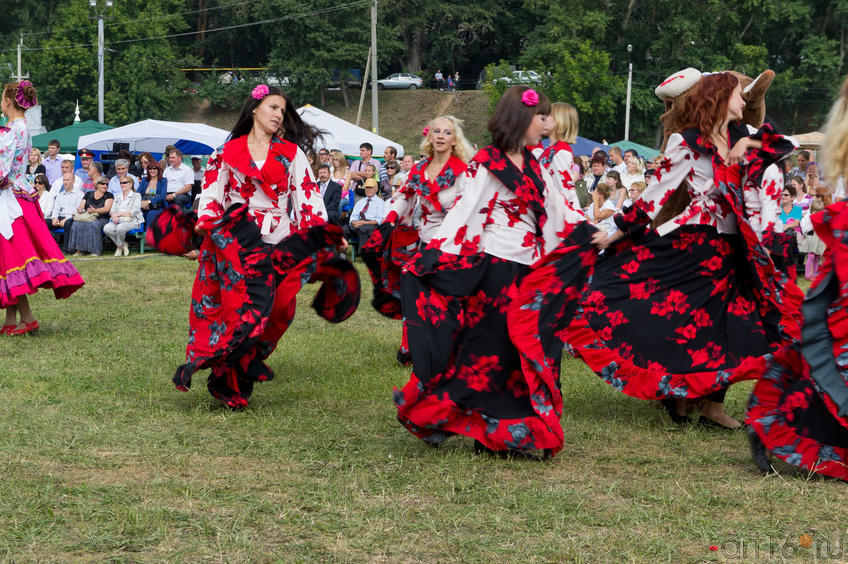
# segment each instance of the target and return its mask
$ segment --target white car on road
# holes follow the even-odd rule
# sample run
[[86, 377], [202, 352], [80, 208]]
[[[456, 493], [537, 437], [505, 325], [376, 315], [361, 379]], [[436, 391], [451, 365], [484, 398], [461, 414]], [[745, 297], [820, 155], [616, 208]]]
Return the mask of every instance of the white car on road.
[[406, 89], [415, 90], [421, 88], [423, 84], [423, 80], [422, 78], [410, 73], [394, 73], [388, 77], [377, 81], [379, 90], [388, 89]]

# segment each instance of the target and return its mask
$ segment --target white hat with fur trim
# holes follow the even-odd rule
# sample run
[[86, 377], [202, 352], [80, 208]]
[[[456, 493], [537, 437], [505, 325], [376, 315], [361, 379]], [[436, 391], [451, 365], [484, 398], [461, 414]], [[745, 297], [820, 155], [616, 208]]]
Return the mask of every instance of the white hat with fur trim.
[[664, 80], [655, 90], [655, 94], [663, 101], [669, 101], [692, 88], [703, 76], [701, 72], [694, 68], [690, 67], [675, 73]]

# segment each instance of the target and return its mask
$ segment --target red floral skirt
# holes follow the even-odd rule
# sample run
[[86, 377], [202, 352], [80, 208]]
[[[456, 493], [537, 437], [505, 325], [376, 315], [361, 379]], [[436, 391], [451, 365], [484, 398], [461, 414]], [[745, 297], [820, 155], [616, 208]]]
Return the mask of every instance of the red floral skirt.
[[[196, 371], [210, 368], [207, 386], [211, 394], [231, 408], [246, 407], [255, 382], [271, 380], [274, 374], [264, 361], [273, 351], [294, 317], [296, 295], [305, 283], [316, 280], [325, 281], [312, 304], [319, 314], [331, 321], [338, 322], [352, 315], [358, 305], [360, 290], [359, 279], [350, 262], [334, 257], [330, 252], [342, 241], [341, 228], [329, 224], [294, 233], [274, 247], [262, 241], [258, 226], [247, 214], [245, 205], [232, 206], [201, 243], [198, 270], [193, 289], [189, 319], [190, 330], [185, 363], [177, 369], [173, 381], [178, 389], [187, 390]], [[180, 253], [190, 248], [194, 222], [180, 210], [169, 207], [158, 217], [153, 238], [162, 233], [162, 246]]]
[[65, 258], [49, 231], [37, 200], [21, 195], [16, 198], [22, 209], [23, 215], [14, 220], [12, 224], [13, 235], [10, 241], [0, 235], [0, 309], [15, 305], [21, 296], [33, 294], [40, 288], [52, 288], [56, 299], [66, 298], [84, 285], [84, 281], [72, 263]]
[[803, 308], [804, 315], [803, 338], [801, 343], [786, 347], [762, 364], [761, 376], [750, 397], [746, 422], [753, 428], [773, 455], [790, 464], [817, 473], [848, 480], [848, 293], [828, 263], [825, 271], [810, 291]]
[[797, 276], [798, 246], [794, 231], [786, 232], [781, 232], [767, 231], [763, 233], [763, 246], [767, 249], [775, 267], [775, 270], [786, 277], [782, 282], [783, 284], [787, 280], [795, 283]]
[[740, 237], [720, 235], [710, 226], [684, 226], [663, 238], [650, 231], [632, 244], [619, 247], [597, 261], [594, 274], [582, 297], [580, 314], [560, 333], [569, 351], [581, 359], [606, 382], [625, 394], [642, 399], [701, 397], [726, 387], [736, 381], [755, 378], [758, 359], [775, 351], [784, 336], [781, 330], [782, 317], [771, 310], [764, 316], [750, 289], [755, 284], [756, 270], [748, 263]]
[[[508, 327], [507, 316], [511, 305], [518, 295], [518, 287], [530, 267], [484, 254], [459, 257], [428, 249], [417, 256], [403, 275], [402, 294], [404, 314], [414, 370], [406, 385], [393, 393], [399, 420], [411, 432], [426, 442], [437, 445], [453, 434], [471, 436], [493, 450], [549, 450], [555, 454], [563, 445], [563, 432], [559, 420], [562, 410], [562, 398], [558, 383], [558, 369], [544, 372], [529, 368], [516, 345], [532, 338]], [[554, 351], [562, 345], [546, 342], [543, 349]]]

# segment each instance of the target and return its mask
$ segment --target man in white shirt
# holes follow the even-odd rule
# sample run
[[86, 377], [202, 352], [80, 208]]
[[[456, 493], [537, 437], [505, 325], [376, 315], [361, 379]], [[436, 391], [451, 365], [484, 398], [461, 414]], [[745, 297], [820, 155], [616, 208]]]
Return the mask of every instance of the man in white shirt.
[[191, 203], [191, 191], [194, 180], [194, 173], [191, 167], [185, 165], [182, 161], [183, 154], [179, 149], [173, 148], [167, 155], [168, 166], [163, 173], [163, 177], [167, 182], [167, 192], [166, 201], [183, 207]]
[[130, 177], [133, 181], [133, 190], [138, 192], [139, 180], [135, 175], [129, 173], [129, 162], [125, 159], [119, 159], [114, 162], [114, 165], [116, 175], [110, 179], [108, 189], [112, 194], [116, 195], [122, 192], [120, 185], [120, 180], [126, 177]]
[[[67, 244], [70, 239], [70, 231], [73, 220], [73, 216], [83, 198], [82, 181], [72, 172], [69, 171], [64, 173], [61, 179], [62, 185], [61, 191], [57, 189], [58, 194], [54, 197], [53, 208], [50, 217], [46, 219], [47, 226], [51, 231], [55, 229], [63, 229], [63, 251], [68, 252]], [[71, 160], [71, 169], [73, 164]]]
[[401, 161], [401, 171], [395, 176], [393, 184], [395, 188], [399, 188], [406, 180], [411, 169], [415, 165], [415, 160], [411, 154], [405, 154]]
[[627, 171], [627, 166], [622, 156], [622, 152], [619, 146], [611, 146], [609, 153], [609, 157], [612, 164], [612, 170], [618, 171], [619, 175], [623, 175]]
[[380, 223], [386, 214], [386, 203], [376, 195], [379, 187], [375, 178], [367, 178], [364, 182], [365, 196], [358, 201], [351, 212], [349, 224], [343, 226], [343, 233], [345, 238], [349, 238], [353, 235], [358, 235], [360, 244], [364, 243]]
[[[74, 166], [74, 161], [70, 159], [64, 159], [61, 164], [61, 172], [58, 178], [52, 182], [48, 190], [43, 193], [38, 201], [40, 205], [45, 218], [49, 218], [51, 216], [56, 196], [63, 191], [63, 177], [66, 172], [73, 174]], [[74, 189], [82, 191], [82, 179], [74, 174]]]

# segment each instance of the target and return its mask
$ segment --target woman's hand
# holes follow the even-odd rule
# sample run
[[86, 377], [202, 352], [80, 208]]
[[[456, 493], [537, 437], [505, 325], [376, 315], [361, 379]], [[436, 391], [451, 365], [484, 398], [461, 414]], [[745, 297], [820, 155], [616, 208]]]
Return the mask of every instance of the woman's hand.
[[741, 164], [743, 163], [745, 154], [750, 147], [751, 139], [747, 137], [744, 137], [737, 142], [728, 152], [727, 160], [729, 165]]
[[196, 225], [194, 229], [195, 233], [196, 233], [203, 236], [207, 235], [207, 230], [198, 225]]
[[620, 230], [610, 235], [603, 231], [598, 231], [591, 236], [592, 243], [600, 249], [605, 249], [619, 240], [623, 238], [624, 234]]
[[118, 216], [114, 215], [112, 216], [111, 217], [111, 221], [116, 224], [120, 223], [120, 219]]

